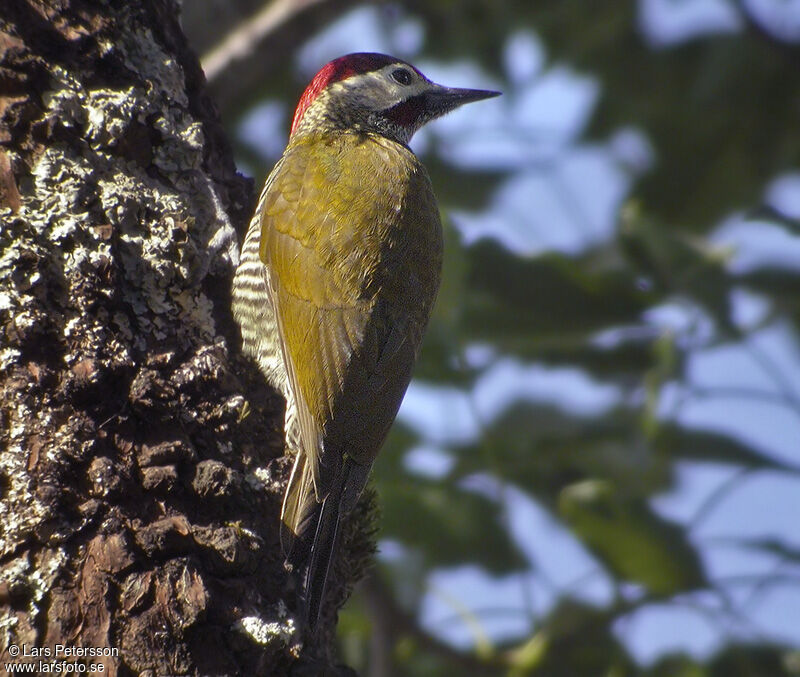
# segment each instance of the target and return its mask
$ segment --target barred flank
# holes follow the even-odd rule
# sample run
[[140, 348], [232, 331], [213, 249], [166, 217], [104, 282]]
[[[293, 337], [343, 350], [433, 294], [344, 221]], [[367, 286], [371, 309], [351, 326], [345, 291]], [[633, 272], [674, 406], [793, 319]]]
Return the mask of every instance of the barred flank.
[[234, 276], [232, 292], [232, 307], [234, 318], [241, 329], [243, 353], [254, 359], [270, 385], [280, 392], [287, 401], [285, 426], [287, 446], [296, 450], [299, 446], [299, 435], [296, 419], [296, 406], [289, 386], [288, 377], [283, 361], [277, 324], [267, 286], [265, 265], [260, 259], [259, 253], [261, 234], [261, 215], [266, 191], [270, 184], [268, 180], [262, 193], [254, 215], [250, 223], [242, 248], [239, 265]]

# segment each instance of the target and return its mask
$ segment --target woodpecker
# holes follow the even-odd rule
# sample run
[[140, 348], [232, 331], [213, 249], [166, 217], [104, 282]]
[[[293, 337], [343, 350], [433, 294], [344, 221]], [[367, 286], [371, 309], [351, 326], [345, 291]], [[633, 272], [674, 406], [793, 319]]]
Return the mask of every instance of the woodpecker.
[[266, 378], [286, 399], [285, 431], [287, 446], [296, 456], [282, 507], [281, 544], [288, 562], [301, 574], [305, 570], [301, 614], [312, 634], [318, 621], [342, 517], [354, 508], [404, 395], [439, 286], [442, 261], [442, 232], [438, 208], [428, 174], [408, 145], [416, 129], [465, 103], [496, 96], [500, 92], [445, 87], [432, 82], [408, 62], [378, 53], [354, 53], [335, 59], [322, 68], [304, 91], [294, 113], [288, 145], [266, 181], [244, 241], [233, 284], [233, 314], [241, 329], [244, 352], [254, 358]]

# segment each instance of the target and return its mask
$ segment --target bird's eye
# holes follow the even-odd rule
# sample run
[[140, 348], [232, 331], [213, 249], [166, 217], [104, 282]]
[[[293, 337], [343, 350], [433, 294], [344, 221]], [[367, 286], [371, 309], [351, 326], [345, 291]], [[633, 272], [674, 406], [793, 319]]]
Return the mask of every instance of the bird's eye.
[[391, 72], [391, 77], [398, 83], [402, 85], [410, 85], [413, 79], [411, 73], [407, 70], [402, 68], [398, 68]]

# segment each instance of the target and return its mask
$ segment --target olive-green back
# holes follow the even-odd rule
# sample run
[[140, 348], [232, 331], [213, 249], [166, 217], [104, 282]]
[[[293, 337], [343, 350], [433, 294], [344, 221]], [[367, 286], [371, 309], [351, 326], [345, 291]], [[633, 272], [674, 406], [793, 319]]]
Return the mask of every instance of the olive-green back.
[[369, 468], [385, 438], [409, 382], [415, 357], [438, 289], [442, 255], [442, 237], [437, 205], [425, 169], [408, 148], [377, 135], [346, 133], [334, 135], [306, 135], [292, 139], [266, 193], [262, 220], [261, 257], [266, 266], [290, 380], [298, 406], [303, 447], [311, 462], [318, 501], [326, 495], [331, 473], [337, 472], [345, 453], [355, 462]]

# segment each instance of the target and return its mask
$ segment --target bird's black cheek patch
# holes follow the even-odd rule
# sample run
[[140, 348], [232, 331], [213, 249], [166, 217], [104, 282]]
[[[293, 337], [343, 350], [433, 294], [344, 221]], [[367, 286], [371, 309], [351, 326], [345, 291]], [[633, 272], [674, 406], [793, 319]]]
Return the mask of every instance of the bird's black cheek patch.
[[424, 96], [418, 95], [401, 102], [384, 111], [384, 116], [394, 124], [406, 127], [413, 127], [423, 115], [425, 111], [425, 105]]

